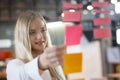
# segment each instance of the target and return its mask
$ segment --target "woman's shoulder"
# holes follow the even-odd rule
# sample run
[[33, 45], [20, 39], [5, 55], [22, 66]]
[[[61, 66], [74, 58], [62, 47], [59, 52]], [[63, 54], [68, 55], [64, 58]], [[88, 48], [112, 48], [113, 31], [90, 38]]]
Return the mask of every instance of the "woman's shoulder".
[[25, 63], [21, 60], [19, 59], [13, 59], [9, 61], [8, 64], [9, 65], [13, 64], [12, 65], [14, 64], [15, 65], [21, 65]]

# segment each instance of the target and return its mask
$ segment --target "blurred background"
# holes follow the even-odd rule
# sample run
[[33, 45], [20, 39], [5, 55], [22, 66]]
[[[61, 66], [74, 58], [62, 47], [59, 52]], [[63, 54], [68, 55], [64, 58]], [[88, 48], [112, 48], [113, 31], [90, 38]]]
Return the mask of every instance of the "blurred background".
[[[84, 65], [86, 71], [81, 72], [76, 74], [72, 74], [68, 75], [68, 78], [72, 79], [77, 75], [81, 78], [97, 78], [100, 80], [104, 80], [104, 76], [108, 79], [114, 80], [118, 80], [120, 77], [120, 75], [116, 77], [108, 77], [108, 74], [112, 73], [116, 74], [120, 73], [120, 47], [119, 49], [120, 43], [120, 29], [119, 31], [120, 25], [120, 0], [0, 0], [0, 80], [6, 80], [6, 73], [5, 71], [7, 63], [10, 59], [14, 58], [14, 30], [15, 24], [19, 14], [27, 10], [32, 10], [40, 12], [44, 17], [47, 23], [49, 32], [50, 32], [51, 37], [53, 46], [54, 45], [59, 45], [64, 43], [64, 34], [65, 26], [67, 25], [82, 24], [83, 28], [82, 32], [82, 39], [80, 44], [78, 50], [83, 51], [83, 55], [85, 53], [87, 57], [85, 57], [83, 62], [85, 62], [85, 64], [91, 64], [89, 65]], [[68, 21], [63, 21], [63, 10], [65, 10], [63, 4], [65, 2], [73, 4], [82, 4], [83, 6], [82, 8], [78, 9], [76, 9], [81, 11], [81, 15], [80, 20], [76, 22]], [[110, 29], [110, 36], [106, 38], [95, 38], [93, 31], [96, 28], [104, 28], [102, 27], [106, 27]], [[97, 18], [103, 18], [108, 16], [110, 20], [110, 24], [100, 26], [94, 24], [94, 19]], [[100, 7], [95, 7], [95, 5], [93, 5], [93, 2], [106, 2], [108, 3], [107, 7], [102, 8]], [[108, 10], [108, 12], [104, 13], [95, 11], [95, 13], [94, 10]], [[95, 54], [90, 55], [90, 51]], [[87, 48], [88, 52], [84, 52]]]

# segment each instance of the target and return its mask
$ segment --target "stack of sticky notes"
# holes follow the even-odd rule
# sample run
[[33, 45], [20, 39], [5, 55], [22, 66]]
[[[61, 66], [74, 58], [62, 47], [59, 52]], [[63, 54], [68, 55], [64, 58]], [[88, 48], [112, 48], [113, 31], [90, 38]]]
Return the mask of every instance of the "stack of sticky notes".
[[[75, 52], [73, 53], [69, 53], [71, 54], [67, 53], [65, 54], [64, 57], [64, 73], [66, 74], [80, 72], [82, 71], [82, 53], [80, 52], [81, 53], [76, 52], [78, 53]], [[65, 33], [65, 41], [64, 42], [66, 46], [79, 45], [81, 40], [82, 32], [82, 25], [76, 25], [72, 26], [66, 26]]]

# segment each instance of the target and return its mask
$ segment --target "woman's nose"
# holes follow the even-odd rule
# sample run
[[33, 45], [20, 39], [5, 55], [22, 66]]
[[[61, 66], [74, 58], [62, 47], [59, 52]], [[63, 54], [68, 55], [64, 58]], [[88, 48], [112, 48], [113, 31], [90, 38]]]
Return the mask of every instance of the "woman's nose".
[[43, 37], [43, 35], [40, 31], [37, 35], [37, 39], [42, 39]]

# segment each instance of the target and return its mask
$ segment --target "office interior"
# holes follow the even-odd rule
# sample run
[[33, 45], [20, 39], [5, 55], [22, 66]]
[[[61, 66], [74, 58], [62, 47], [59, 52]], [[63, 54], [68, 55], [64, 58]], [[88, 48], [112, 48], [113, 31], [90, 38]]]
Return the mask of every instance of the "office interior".
[[[40, 12], [42, 14], [46, 21], [48, 30], [52, 41], [52, 45], [59, 45], [64, 44], [65, 36], [65, 32], [66, 26], [69, 26], [82, 25], [82, 35], [78, 38], [80, 38], [80, 43], [76, 45], [70, 46], [67, 47], [67, 52], [70, 53], [78, 52], [82, 52], [83, 57], [82, 60], [82, 70], [81, 72], [71, 73], [66, 75], [67, 79], [70, 80], [119, 80], [120, 78], [120, 26], [120, 8], [119, 10], [120, 4], [120, 0], [0, 0], [0, 80], [7, 80], [6, 77], [6, 66], [7, 64], [10, 60], [15, 58], [14, 49], [14, 29], [16, 21], [20, 13], [21, 13], [27, 10], [32, 10]], [[68, 12], [72, 11], [74, 12], [75, 10], [80, 12], [80, 15], [76, 16], [80, 19], [76, 20], [78, 21], [70, 20], [70, 22], [68, 17], [67, 20], [64, 20], [64, 15], [66, 15], [62, 12], [64, 11], [67, 10]], [[77, 7], [66, 9], [63, 3], [67, 3], [72, 4], [77, 6], [76, 4], [82, 5], [82, 7], [75, 9], [73, 9]], [[100, 18], [107, 18], [106, 21], [99, 21], [95, 22], [96, 21], [94, 20]], [[99, 30], [101, 29], [106, 29], [104, 28], [108, 29], [103, 32]], [[95, 29], [100, 29], [97, 31], [95, 33]], [[100, 3], [104, 3], [103, 5], [99, 5], [99, 4]], [[98, 3], [98, 4], [94, 5], [94, 2]], [[99, 22], [102, 22], [100, 26]]]

